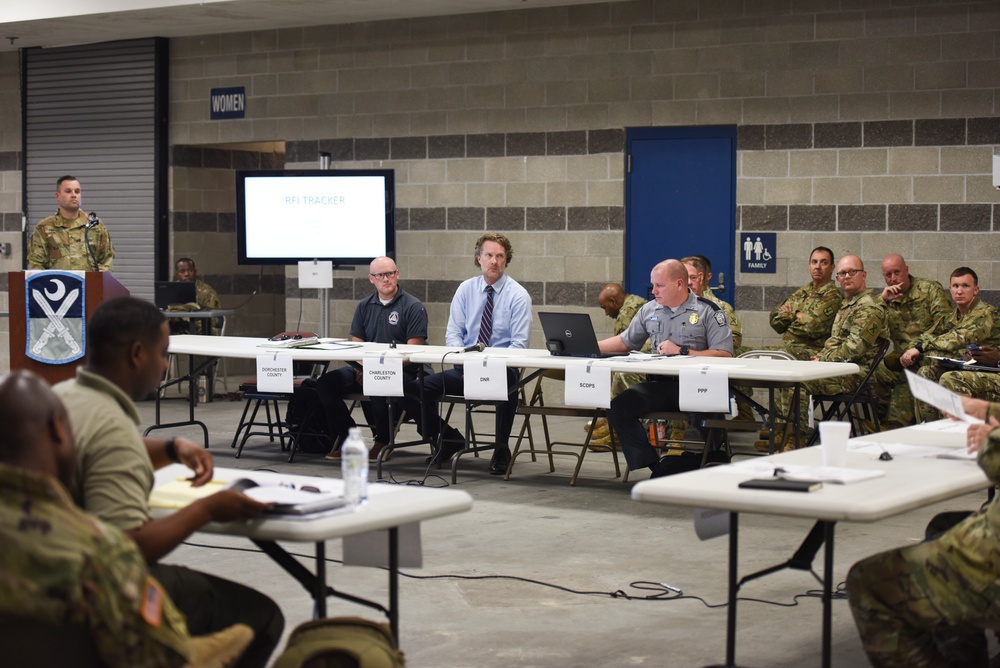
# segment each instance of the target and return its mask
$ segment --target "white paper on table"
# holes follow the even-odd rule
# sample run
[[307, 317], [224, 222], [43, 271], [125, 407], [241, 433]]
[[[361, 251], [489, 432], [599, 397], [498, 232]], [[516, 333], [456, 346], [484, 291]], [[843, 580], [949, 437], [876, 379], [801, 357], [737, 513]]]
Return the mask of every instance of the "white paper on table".
[[909, 427], [909, 429], [946, 434], [966, 434], [970, 423], [966, 422], [948, 419], [925, 423], [921, 423]]
[[726, 369], [710, 368], [707, 364], [697, 368], [686, 368], [681, 370], [679, 374], [679, 407], [682, 411], [695, 412], [720, 412], [727, 413], [730, 409], [728, 373]]
[[464, 398], [474, 400], [504, 400], [508, 399], [507, 370], [505, 359], [489, 355], [485, 356], [470, 363], [464, 364]]
[[848, 451], [860, 454], [869, 454], [877, 457], [887, 451], [892, 457], [917, 458], [927, 458], [942, 457], [958, 449], [940, 446], [912, 445], [904, 443], [878, 443], [855, 439], [848, 442]]
[[594, 367], [592, 361], [585, 365], [570, 365], [565, 368], [564, 399], [565, 404], [569, 406], [581, 406], [591, 408], [609, 408], [611, 399], [611, 372], [609, 367]]
[[978, 452], [970, 452], [965, 449], [959, 448], [951, 448], [945, 453], [938, 455], [938, 458], [944, 459], [977, 461], [978, 457]]
[[363, 391], [366, 396], [398, 397], [403, 395], [403, 358], [397, 353], [384, 352], [379, 354], [365, 355], [363, 359]]
[[963, 409], [960, 396], [937, 383], [905, 370], [911, 393], [914, 398], [925, 402], [944, 413], [967, 423], [981, 424], [983, 421], [977, 418], [966, 415]]
[[276, 352], [256, 356], [257, 378], [257, 391], [266, 392], [292, 393], [294, 389], [293, 360], [290, 354]]
[[885, 471], [881, 469], [850, 468], [800, 465], [785, 465], [778, 467], [771, 463], [750, 459], [731, 464], [712, 468], [716, 471], [726, 471], [743, 474], [751, 474], [765, 477], [774, 475], [777, 469], [779, 477], [791, 480], [798, 480], [819, 481], [840, 484], [848, 484], [885, 476]]

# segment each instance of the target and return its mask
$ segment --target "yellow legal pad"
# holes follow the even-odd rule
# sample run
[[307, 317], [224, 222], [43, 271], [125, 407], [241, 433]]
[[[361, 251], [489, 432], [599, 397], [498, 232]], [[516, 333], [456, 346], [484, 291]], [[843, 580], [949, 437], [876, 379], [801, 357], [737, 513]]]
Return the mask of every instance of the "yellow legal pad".
[[213, 480], [202, 486], [195, 487], [186, 479], [180, 478], [163, 485], [154, 488], [149, 497], [149, 505], [154, 508], [175, 509], [184, 508], [194, 501], [206, 497], [223, 489], [228, 485], [230, 481], [220, 480]]

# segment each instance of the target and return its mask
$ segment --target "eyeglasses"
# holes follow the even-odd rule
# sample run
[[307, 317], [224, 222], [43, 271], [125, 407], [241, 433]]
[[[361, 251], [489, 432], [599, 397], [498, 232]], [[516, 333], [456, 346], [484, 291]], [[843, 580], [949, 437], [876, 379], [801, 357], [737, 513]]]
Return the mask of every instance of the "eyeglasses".
[[862, 272], [864, 270], [858, 269], [852, 269], [848, 270], [842, 271], [836, 273], [835, 276], [838, 278], [845, 278], [849, 276], [853, 277], [857, 274]]
[[380, 273], [370, 273], [369, 276], [377, 280], [383, 280], [391, 278], [397, 274], [398, 274], [398, 269], [393, 271]]

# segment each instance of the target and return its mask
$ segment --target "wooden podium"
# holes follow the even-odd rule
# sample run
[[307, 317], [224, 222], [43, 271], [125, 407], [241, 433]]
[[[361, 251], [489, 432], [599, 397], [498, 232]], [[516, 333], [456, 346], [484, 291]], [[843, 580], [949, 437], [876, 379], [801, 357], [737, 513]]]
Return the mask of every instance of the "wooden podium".
[[[60, 364], [42, 363], [25, 355], [27, 331], [26, 312], [25, 275], [23, 271], [8, 272], [9, 304], [9, 325], [10, 369], [29, 369], [53, 384], [74, 377], [76, 368], [86, 362], [86, 356], [68, 363]], [[85, 315], [88, 320], [95, 309], [106, 300], [116, 297], [129, 295], [129, 291], [109, 272], [86, 271], [84, 284], [85, 296]]]

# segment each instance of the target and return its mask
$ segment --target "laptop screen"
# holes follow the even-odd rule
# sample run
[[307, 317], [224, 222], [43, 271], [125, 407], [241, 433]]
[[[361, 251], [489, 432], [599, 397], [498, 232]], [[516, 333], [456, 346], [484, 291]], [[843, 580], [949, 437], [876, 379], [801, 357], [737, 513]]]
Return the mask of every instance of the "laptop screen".
[[156, 281], [154, 284], [154, 301], [156, 306], [161, 309], [165, 309], [171, 305], [193, 303], [197, 301], [196, 294], [196, 284], [192, 281], [182, 282], [168, 281]]
[[571, 313], [539, 312], [539, 317], [546, 340], [546, 346], [552, 355], [560, 355], [582, 357], [600, 357], [605, 355], [600, 352], [594, 328], [589, 315], [584, 313]]

